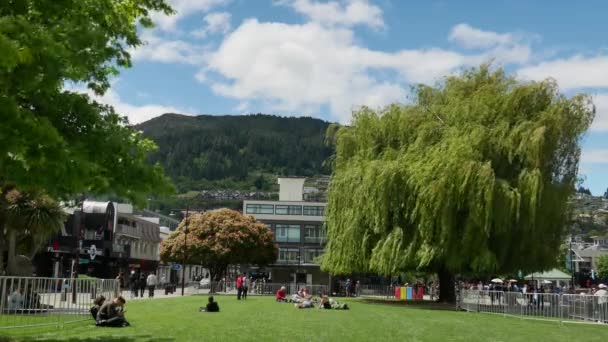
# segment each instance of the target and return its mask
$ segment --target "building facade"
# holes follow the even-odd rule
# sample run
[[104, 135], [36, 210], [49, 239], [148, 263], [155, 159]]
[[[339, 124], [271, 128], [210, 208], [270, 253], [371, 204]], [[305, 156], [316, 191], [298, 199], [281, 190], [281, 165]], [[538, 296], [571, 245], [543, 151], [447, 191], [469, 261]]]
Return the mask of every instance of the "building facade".
[[160, 228], [156, 218], [150, 218], [134, 215], [132, 206], [110, 202], [85, 201], [80, 207], [67, 209], [68, 217], [62, 231], [50, 238], [48, 244], [44, 250], [37, 255], [34, 261], [37, 276], [69, 277], [74, 272], [85, 274], [101, 278], [114, 278], [120, 271], [127, 275], [130, 270], [138, 269], [145, 272], [152, 272], [156, 271], [159, 261]]
[[274, 239], [279, 248], [278, 258], [275, 263], [266, 267], [272, 282], [298, 285], [303, 284], [314, 285], [319, 284], [328, 285], [332, 282], [329, 274], [321, 270], [316, 260], [323, 252], [326, 241], [326, 236], [324, 226], [326, 203], [303, 201], [305, 178], [279, 178], [280, 191], [279, 196], [279, 201], [268, 201], [246, 200], [243, 204], [243, 210], [244, 214], [253, 216], [259, 221], [266, 224], [273, 233]]

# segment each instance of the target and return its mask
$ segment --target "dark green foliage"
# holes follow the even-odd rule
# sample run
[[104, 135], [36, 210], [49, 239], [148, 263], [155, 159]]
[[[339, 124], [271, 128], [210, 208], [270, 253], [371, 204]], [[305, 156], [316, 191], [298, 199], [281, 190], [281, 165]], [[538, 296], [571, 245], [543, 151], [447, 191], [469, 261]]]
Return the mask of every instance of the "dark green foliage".
[[118, 73], [119, 68], [131, 66], [130, 50], [140, 45], [138, 30], [151, 26], [149, 14], [153, 11], [173, 13], [164, 0], [2, 0], [0, 7], [0, 192], [15, 186], [24, 191], [41, 190], [56, 198], [68, 198], [76, 193], [112, 193], [141, 204], [148, 194], [169, 192], [173, 189], [159, 166], [152, 166], [145, 162], [148, 155], [156, 146], [129, 127], [122, 115], [111, 108], [94, 102], [87, 95], [64, 89], [75, 84], [84, 85], [98, 94], [102, 94], [109, 88], [111, 78]]
[[310, 118], [281, 117], [261, 114], [244, 116], [214, 116], [204, 115], [195, 117], [173, 114], [166, 114], [136, 126], [147, 137], [155, 141], [160, 150], [152, 156], [151, 161], [162, 164], [169, 176], [173, 178], [182, 191], [215, 188], [233, 188], [267, 190], [273, 187], [276, 182], [274, 175], [287, 175], [310, 176], [326, 172], [323, 163], [331, 153], [331, 148], [324, 144], [325, 132], [329, 124], [321, 120]]

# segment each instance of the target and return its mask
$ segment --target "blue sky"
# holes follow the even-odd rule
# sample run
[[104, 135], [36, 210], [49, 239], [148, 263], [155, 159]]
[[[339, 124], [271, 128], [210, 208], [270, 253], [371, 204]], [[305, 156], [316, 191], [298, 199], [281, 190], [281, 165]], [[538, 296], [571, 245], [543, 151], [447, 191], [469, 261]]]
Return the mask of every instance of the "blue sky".
[[378, 108], [388, 103], [405, 100], [410, 84], [431, 83], [441, 77], [491, 59], [523, 80], [540, 80], [555, 77], [566, 96], [582, 92], [592, 93], [597, 109], [596, 121], [583, 142], [581, 174], [594, 194], [602, 194], [608, 186], [608, 42], [607, 1], [455, 1], [355, 0], [168, 0], [178, 12], [175, 16], [153, 15], [157, 28], [141, 32], [146, 45], [133, 51], [134, 67], [121, 73], [108, 93], [98, 100], [113, 105], [133, 122], [141, 122], [166, 112], [190, 114], [242, 114], [259, 112], [282, 115], [306, 115], [347, 123], [352, 109], [362, 105]]

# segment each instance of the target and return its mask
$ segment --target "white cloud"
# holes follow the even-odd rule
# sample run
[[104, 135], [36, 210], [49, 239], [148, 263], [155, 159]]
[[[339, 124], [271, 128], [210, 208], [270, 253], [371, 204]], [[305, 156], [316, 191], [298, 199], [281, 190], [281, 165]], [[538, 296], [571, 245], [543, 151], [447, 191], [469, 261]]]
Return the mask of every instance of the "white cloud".
[[201, 46], [196, 45], [182, 40], [168, 40], [155, 35], [151, 32], [145, 32], [142, 36], [143, 45], [131, 51], [132, 58], [135, 60], [144, 60], [156, 62], [167, 63], [194, 64], [192, 65], [200, 64], [205, 60], [205, 49]]
[[[315, 114], [324, 106], [329, 106], [332, 115], [344, 123], [349, 119], [353, 108], [360, 105], [379, 107], [393, 102], [406, 100], [406, 83], [430, 82], [452, 72], [458, 67], [477, 64], [483, 56], [467, 56], [439, 49], [417, 50], [404, 50], [391, 53], [371, 50], [356, 45], [352, 30], [325, 26], [315, 22], [298, 25], [279, 23], [261, 23], [251, 18], [226, 37], [216, 52], [211, 55], [207, 68], [226, 78], [225, 82], [211, 82], [212, 88], [217, 94], [244, 101], [261, 101], [267, 104], [271, 110], [294, 111], [306, 114]], [[386, 71], [399, 77], [387, 82], [374, 73]]]
[[382, 9], [366, 0], [354, 0], [321, 2], [312, 0], [279, 1], [279, 3], [292, 7], [295, 11], [308, 17], [311, 21], [325, 25], [351, 27], [357, 25], [364, 25], [376, 29], [384, 28], [383, 14]]
[[529, 80], [542, 80], [551, 77], [557, 80], [559, 85], [563, 89], [601, 88], [608, 87], [608, 56], [585, 57], [579, 55], [564, 59], [558, 59], [550, 61], [542, 62], [536, 65], [525, 67], [517, 71], [521, 78]]
[[176, 13], [172, 15], [168, 16], [163, 13], [156, 12], [151, 14], [151, 17], [156, 26], [161, 30], [168, 31], [174, 31], [179, 21], [189, 16], [207, 12], [213, 8], [229, 3], [231, 0], [168, 0], [169, 3]]
[[582, 163], [591, 164], [604, 164], [608, 163], [608, 149], [598, 149], [594, 150], [587, 150], [583, 151], [581, 157], [581, 161]]
[[116, 112], [122, 115], [127, 116], [131, 124], [137, 124], [151, 119], [166, 113], [177, 113], [184, 114], [188, 112], [187, 110], [179, 109], [175, 107], [156, 104], [135, 105], [125, 102], [114, 90], [110, 89], [101, 97], [96, 96], [92, 98], [99, 102], [110, 105], [114, 108]]
[[216, 13], [211, 13], [207, 15], [203, 18], [204, 24], [203, 28], [192, 32], [193, 36], [200, 38], [204, 38], [209, 35], [219, 33], [224, 34], [228, 33], [231, 27], [231, 14], [226, 12], [218, 12]]
[[[101, 96], [97, 95], [83, 85], [81, 84], [66, 84], [64, 89], [71, 91], [86, 94], [93, 100], [103, 104], [112, 106], [117, 113], [128, 118], [130, 124], [137, 124], [151, 119], [166, 113], [176, 113], [188, 115], [195, 110], [189, 109], [179, 108], [157, 104], [152, 104], [136, 105], [125, 102], [114, 89], [110, 88], [105, 94]], [[112, 86], [115, 86], [119, 82], [118, 78], [112, 81]], [[135, 93], [139, 96], [142, 92]]]
[[[529, 42], [526, 42], [523, 36], [510, 33], [499, 33], [491, 31], [480, 30], [465, 23], [461, 23], [453, 27], [448, 38], [449, 40], [457, 43], [465, 48], [472, 49], [481, 49], [486, 50], [483, 54], [486, 61], [492, 59], [504, 63], [525, 63], [531, 58], [531, 48]], [[534, 38], [535, 35], [528, 35]]]
[[489, 48], [501, 45], [506, 45], [513, 44], [515, 41], [513, 35], [508, 33], [502, 34], [490, 31], [484, 31], [473, 27], [465, 23], [461, 23], [453, 27], [448, 40], [457, 42], [467, 48]]

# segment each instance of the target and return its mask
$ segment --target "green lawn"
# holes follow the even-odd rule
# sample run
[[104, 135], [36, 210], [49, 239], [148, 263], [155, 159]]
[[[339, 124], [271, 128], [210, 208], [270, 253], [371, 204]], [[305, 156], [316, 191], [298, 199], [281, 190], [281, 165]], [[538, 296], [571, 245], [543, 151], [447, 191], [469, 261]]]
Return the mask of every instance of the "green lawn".
[[14, 330], [0, 332], [3, 336], [9, 335], [8, 341], [104, 341], [108, 342], [129, 341], [257, 341], [459, 341], [608, 341], [608, 326], [580, 324], [563, 324], [548, 322], [523, 320], [515, 318], [473, 313], [433, 310], [393, 304], [372, 304], [355, 300], [350, 301], [351, 311], [329, 311], [313, 309], [297, 310], [290, 304], [279, 304], [269, 297], [251, 297], [246, 301], [238, 301], [233, 297], [217, 296], [222, 313], [200, 313], [197, 308], [205, 303], [207, 297], [189, 297], [134, 301], [127, 304], [127, 317], [133, 326], [125, 328], [98, 328], [93, 325], [93, 321], [68, 325], [64, 329], [48, 328], [32, 328], [20, 331]]

